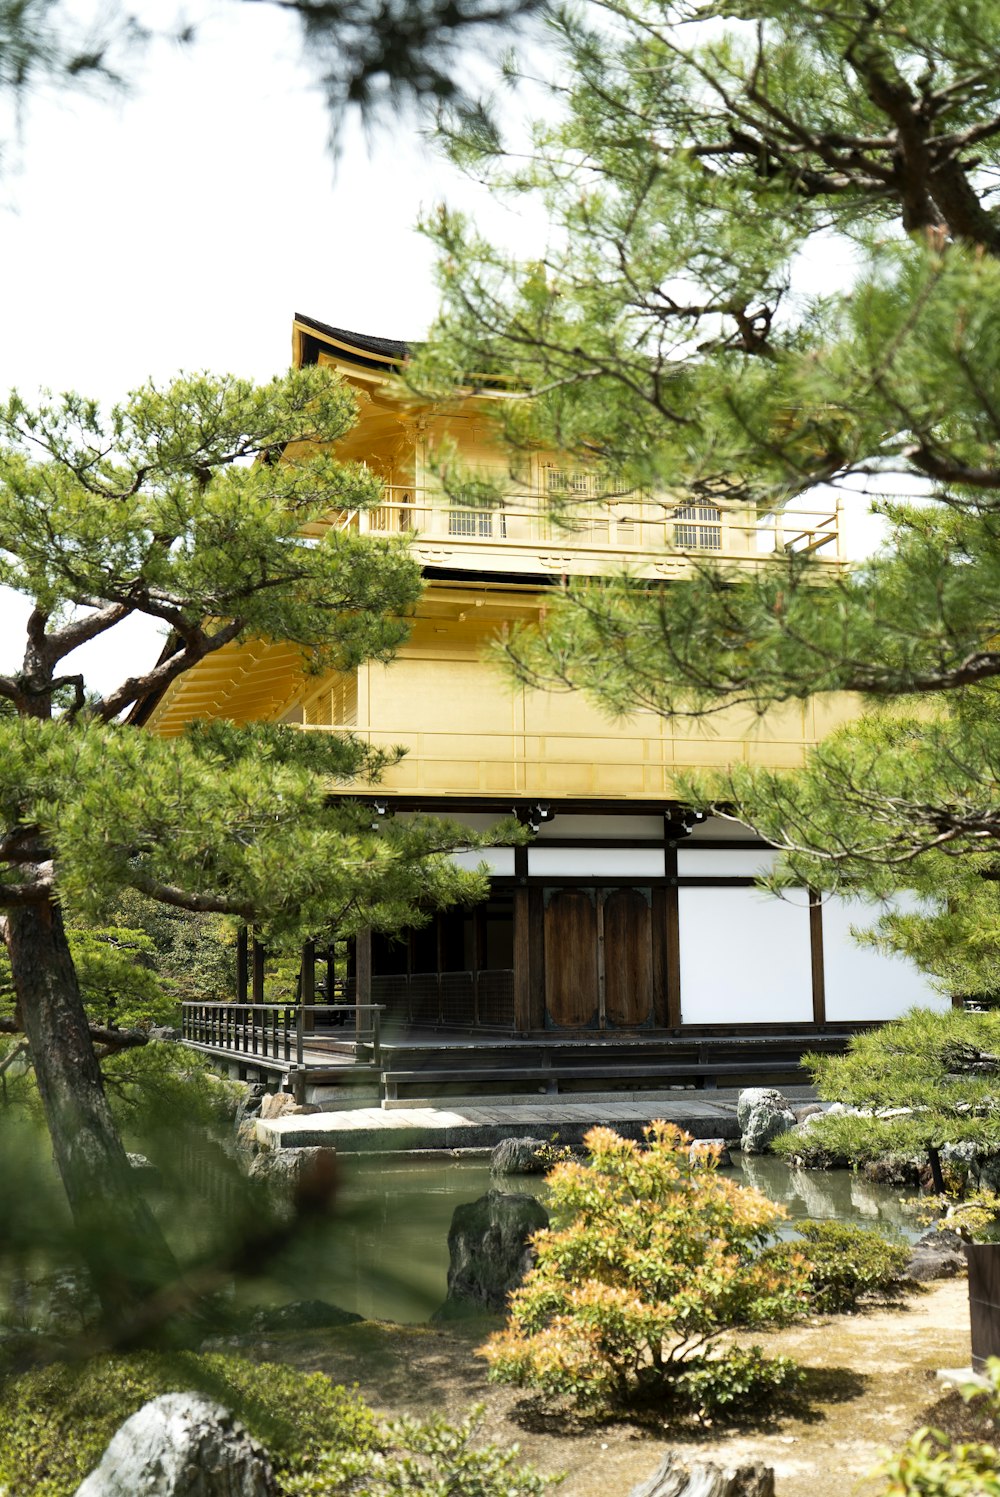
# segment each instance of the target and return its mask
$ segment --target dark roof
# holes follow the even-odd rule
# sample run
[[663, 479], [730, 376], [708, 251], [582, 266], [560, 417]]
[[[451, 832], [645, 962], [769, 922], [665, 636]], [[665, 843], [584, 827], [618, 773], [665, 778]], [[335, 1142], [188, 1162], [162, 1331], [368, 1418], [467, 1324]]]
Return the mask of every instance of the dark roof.
[[413, 345], [404, 341], [378, 337], [332, 326], [304, 314], [296, 313], [294, 318], [297, 322], [338, 343], [346, 345], [362, 354], [369, 354], [400, 364], [408, 357]]

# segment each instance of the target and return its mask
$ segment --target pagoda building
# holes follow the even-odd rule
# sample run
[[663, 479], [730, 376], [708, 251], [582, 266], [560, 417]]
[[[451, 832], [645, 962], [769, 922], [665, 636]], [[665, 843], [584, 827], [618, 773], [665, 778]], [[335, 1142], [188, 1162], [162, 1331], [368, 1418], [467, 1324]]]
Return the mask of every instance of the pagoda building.
[[[354, 333], [298, 315], [293, 330], [294, 363], [327, 365], [351, 384], [359, 400], [359, 422], [337, 448], [339, 458], [364, 461], [385, 484], [378, 508], [330, 515], [330, 523], [408, 539], [427, 579], [408, 640], [390, 665], [369, 663], [348, 674], [310, 677], [295, 649], [258, 640], [227, 646], [172, 683], [147, 714], [151, 730], [171, 736], [198, 718], [280, 722], [310, 733], [353, 732], [374, 748], [406, 745], [407, 755], [386, 773], [372, 799], [374, 815], [443, 814], [480, 829], [513, 812], [532, 831], [528, 845], [459, 855], [490, 867], [490, 895], [479, 908], [449, 910], [401, 940], [367, 935], [351, 945], [349, 999], [384, 1006], [384, 1033], [586, 1042], [590, 1057], [600, 1045], [733, 1036], [783, 1037], [809, 1049], [817, 1038], [899, 1015], [915, 1003], [947, 1005], [910, 963], [856, 945], [849, 928], [874, 918], [869, 907], [800, 890], [776, 899], [754, 883], [777, 855], [745, 827], [690, 812], [678, 799], [678, 778], [688, 771], [745, 763], [794, 769], [853, 705], [823, 697], [757, 714], [736, 708], [713, 716], [710, 726], [643, 713], [612, 722], [577, 692], [545, 693], [512, 681], [491, 657], [490, 644], [506, 626], [539, 620], [559, 580], [620, 570], [669, 583], [705, 555], [748, 568], [776, 550], [810, 550], [818, 568], [835, 572], [846, 566], [839, 512], [759, 515], [745, 505], [693, 505], [640, 493], [604, 493], [591, 473], [573, 470], [557, 453], [520, 454], [516, 476], [495, 437], [490, 407], [503, 393], [477, 394], [440, 411], [415, 395], [398, 376], [408, 352], [403, 342]], [[442, 482], [443, 453], [485, 482], [462, 487]], [[573, 512], [569, 525], [552, 521], [552, 497]], [[491, 484], [499, 498], [477, 499]]]

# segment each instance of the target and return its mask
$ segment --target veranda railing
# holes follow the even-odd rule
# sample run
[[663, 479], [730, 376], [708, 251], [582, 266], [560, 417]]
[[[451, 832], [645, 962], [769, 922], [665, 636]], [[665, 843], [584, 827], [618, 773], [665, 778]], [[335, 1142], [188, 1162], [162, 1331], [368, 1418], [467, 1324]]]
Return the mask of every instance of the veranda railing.
[[182, 1036], [185, 1041], [221, 1051], [234, 1057], [282, 1062], [303, 1067], [306, 1045], [337, 1027], [344, 1029], [349, 1021], [354, 1020], [350, 1035], [356, 1045], [370, 1049], [373, 1065], [380, 1060], [382, 1004], [305, 1005], [296, 1003], [195, 1002], [187, 1001], [182, 1004]]

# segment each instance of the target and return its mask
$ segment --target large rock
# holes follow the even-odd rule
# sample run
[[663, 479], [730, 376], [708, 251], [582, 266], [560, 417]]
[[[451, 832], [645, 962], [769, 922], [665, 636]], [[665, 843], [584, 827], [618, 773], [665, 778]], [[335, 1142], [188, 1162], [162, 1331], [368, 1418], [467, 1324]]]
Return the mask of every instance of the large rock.
[[549, 1216], [544, 1207], [532, 1196], [491, 1190], [476, 1201], [458, 1206], [454, 1212], [448, 1238], [450, 1261], [448, 1276], [448, 1296], [442, 1311], [446, 1315], [461, 1305], [503, 1312], [510, 1292], [520, 1284], [535, 1258], [528, 1238], [534, 1232], [549, 1225]]
[[271, 1497], [275, 1490], [271, 1469], [265, 1452], [225, 1408], [200, 1394], [172, 1393], [155, 1398], [124, 1423], [113, 1437], [98, 1467], [80, 1484], [75, 1497]]
[[963, 1240], [954, 1231], [931, 1229], [913, 1244], [907, 1269], [907, 1276], [916, 1281], [925, 1282], [958, 1276], [966, 1271], [967, 1265]]
[[632, 1489], [627, 1497], [774, 1497], [774, 1469], [761, 1465], [722, 1468], [712, 1463], [697, 1463], [689, 1468], [682, 1466], [674, 1452], [668, 1452], [652, 1476]]
[[794, 1127], [796, 1122], [795, 1114], [786, 1098], [777, 1090], [770, 1088], [747, 1088], [740, 1093], [737, 1108], [737, 1118], [741, 1131], [741, 1148], [746, 1153], [764, 1153], [776, 1137]]
[[547, 1146], [544, 1140], [533, 1138], [511, 1138], [502, 1139], [492, 1150], [490, 1158], [490, 1171], [494, 1175], [515, 1174], [544, 1174], [549, 1166], [546, 1160]]
[[336, 1150], [329, 1146], [312, 1146], [298, 1148], [276, 1149], [260, 1149], [253, 1158], [247, 1172], [250, 1178], [266, 1181], [273, 1188], [272, 1199], [289, 1201], [294, 1197], [302, 1204], [310, 1204], [319, 1210], [333, 1198], [338, 1179]]

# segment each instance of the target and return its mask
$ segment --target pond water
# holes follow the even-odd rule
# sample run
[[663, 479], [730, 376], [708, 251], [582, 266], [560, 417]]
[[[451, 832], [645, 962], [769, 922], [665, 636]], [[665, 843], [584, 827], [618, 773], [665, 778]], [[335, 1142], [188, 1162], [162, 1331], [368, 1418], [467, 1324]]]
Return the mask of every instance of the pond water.
[[[487, 1162], [437, 1157], [374, 1160], [370, 1157], [344, 1159], [344, 1178], [335, 1219], [321, 1242], [313, 1241], [300, 1257], [292, 1251], [280, 1275], [286, 1288], [275, 1285], [276, 1297], [318, 1297], [367, 1317], [414, 1323], [426, 1321], [445, 1299], [448, 1262], [447, 1236], [454, 1208], [502, 1184], [490, 1176]], [[736, 1156], [738, 1162], [724, 1173], [782, 1203], [790, 1215], [784, 1233], [791, 1236], [795, 1220], [810, 1218], [842, 1220], [879, 1228], [888, 1235], [915, 1238], [923, 1229], [901, 1207], [897, 1190], [865, 1182], [848, 1171], [820, 1172], [793, 1171], [777, 1158]], [[544, 1201], [546, 1187], [539, 1177], [510, 1177], [501, 1188], [532, 1193]]]

